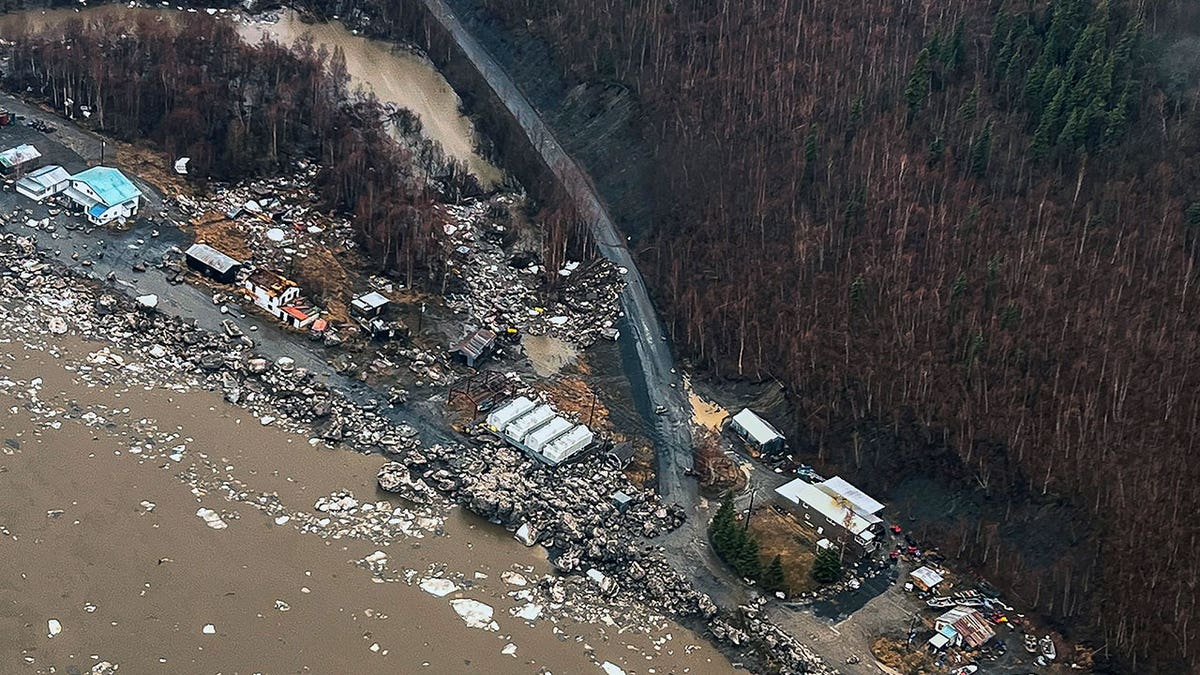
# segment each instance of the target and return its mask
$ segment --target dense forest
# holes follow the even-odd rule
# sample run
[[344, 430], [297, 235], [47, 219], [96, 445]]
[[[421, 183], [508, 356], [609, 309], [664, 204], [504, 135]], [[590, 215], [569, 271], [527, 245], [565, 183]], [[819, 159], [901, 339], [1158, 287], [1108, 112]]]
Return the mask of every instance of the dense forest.
[[636, 92], [656, 182], [653, 231], [641, 240], [638, 253], [675, 337], [699, 364], [722, 377], [777, 378], [787, 385], [801, 438], [823, 461], [884, 492], [917, 473], [939, 472], [987, 502], [979, 516], [930, 533], [946, 554], [968, 561], [1020, 601], [1096, 647], [1121, 668], [1149, 672], [1200, 671], [1200, 527], [1200, 464], [1193, 459], [1200, 430], [1200, 258], [1200, 3], [1178, 0], [906, 1], [486, 0], [490, 11], [552, 44], [565, 76], [579, 82], [621, 82]]
[[428, 261], [436, 219], [427, 171], [410, 150], [387, 140], [384, 110], [371, 95], [349, 91], [343, 56], [315, 49], [306, 40], [289, 47], [268, 41], [253, 46], [242, 41], [231, 23], [201, 14], [178, 13], [165, 20], [152, 11], [129, 16], [103, 14], [37, 26], [30, 22], [7, 30], [9, 63], [4, 86], [39, 97], [56, 110], [71, 113], [101, 131], [120, 139], [152, 143], [170, 157], [189, 156], [192, 179], [234, 180], [249, 176], [286, 172], [297, 159], [319, 162], [318, 187], [326, 207], [353, 214], [355, 227], [372, 258], [408, 275]]

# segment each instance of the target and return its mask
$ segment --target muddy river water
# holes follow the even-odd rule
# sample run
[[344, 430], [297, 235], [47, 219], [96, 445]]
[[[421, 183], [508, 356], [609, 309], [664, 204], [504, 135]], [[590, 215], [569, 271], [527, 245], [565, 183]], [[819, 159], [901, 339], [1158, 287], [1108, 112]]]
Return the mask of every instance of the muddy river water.
[[[131, 385], [96, 363], [114, 364], [99, 345], [66, 339], [66, 347], [10, 340], [0, 331], [0, 602], [0, 672], [84, 672], [105, 660], [133, 673], [599, 672], [606, 661], [631, 673], [728, 672], [730, 664], [693, 633], [664, 619], [638, 626], [624, 625], [620, 611], [594, 622], [574, 620], [549, 608], [534, 618], [513, 613], [529, 609], [520, 581], [532, 584], [550, 569], [539, 549], [525, 548], [502, 530], [456, 509], [410, 512], [401, 501], [376, 490], [374, 475], [381, 458], [317, 446], [305, 437], [270, 426], [208, 392], [177, 386]], [[371, 511], [388, 513], [407, 533], [385, 545], [362, 534]], [[347, 492], [372, 510], [342, 517], [313, 510], [318, 499]], [[493, 609], [492, 626], [472, 627], [454, 604], [467, 599]], [[440, 578], [442, 597], [424, 586]]]

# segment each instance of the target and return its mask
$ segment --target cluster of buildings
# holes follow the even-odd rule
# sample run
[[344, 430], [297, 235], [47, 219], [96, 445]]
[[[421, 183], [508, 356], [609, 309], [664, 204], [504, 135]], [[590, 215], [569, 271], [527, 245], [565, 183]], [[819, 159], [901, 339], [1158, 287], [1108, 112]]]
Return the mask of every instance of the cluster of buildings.
[[594, 434], [586, 425], [573, 423], [560, 415], [549, 405], [536, 403], [524, 395], [506, 403], [489, 414], [486, 420], [488, 429], [524, 452], [550, 466], [557, 466], [586, 450], [594, 442]]
[[16, 192], [39, 202], [62, 194], [80, 210], [89, 222], [99, 225], [125, 221], [136, 216], [143, 195], [129, 178], [113, 167], [97, 166], [72, 174], [61, 166], [55, 165], [38, 166], [42, 156], [35, 146], [23, 144], [0, 151], [0, 173], [6, 176], [20, 176], [15, 183]]

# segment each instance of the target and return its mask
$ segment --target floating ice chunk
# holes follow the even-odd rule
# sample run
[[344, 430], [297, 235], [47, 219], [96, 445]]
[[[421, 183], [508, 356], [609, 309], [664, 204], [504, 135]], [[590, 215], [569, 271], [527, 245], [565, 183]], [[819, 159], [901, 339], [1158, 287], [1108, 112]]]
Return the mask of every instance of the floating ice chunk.
[[59, 620], [55, 619], [49, 619], [47, 622], [48, 638], [52, 639], [62, 632], [62, 626]]
[[275, 609], [281, 612], [285, 612], [290, 610], [290, 605], [286, 602], [277, 598], [274, 603]]
[[508, 655], [512, 656], [516, 659], [517, 646], [510, 642], [502, 649], [501, 654], [504, 655]]
[[495, 610], [487, 604], [471, 599], [455, 599], [450, 603], [456, 612], [464, 621], [468, 627], [497, 631], [500, 627], [492, 619]]
[[216, 629], [214, 625], [210, 623], [211, 624], [205, 624], [202, 629], [202, 633], [206, 635], [212, 635], [216, 634]]
[[443, 597], [457, 590], [457, 586], [452, 580], [441, 578], [426, 578], [421, 581], [419, 585], [421, 589], [437, 597]]
[[282, 515], [275, 518], [274, 521], [275, 524], [280, 526], [286, 524], [290, 519], [290, 517], [286, 515]]
[[536, 621], [540, 616], [543, 610], [543, 606], [535, 603], [529, 603], [521, 607], [511, 610], [513, 615], [518, 618], [531, 622]]
[[528, 581], [524, 576], [514, 571], [509, 570], [502, 573], [501, 578], [504, 583], [515, 586], [522, 587], [527, 585]]
[[202, 507], [195, 512], [197, 516], [203, 519], [208, 526], [213, 529], [225, 529], [228, 525], [220, 516], [217, 512], [207, 508]]
[[605, 661], [601, 666], [602, 670], [608, 675], [626, 675], [625, 671], [615, 664], [608, 661]]
[[387, 559], [387, 555], [383, 552], [378, 550], [364, 558], [364, 562], [371, 563], [381, 562]]
[[150, 512], [154, 510], [156, 506], [155, 503], [148, 500], [141, 500], [140, 505], [146, 512]]

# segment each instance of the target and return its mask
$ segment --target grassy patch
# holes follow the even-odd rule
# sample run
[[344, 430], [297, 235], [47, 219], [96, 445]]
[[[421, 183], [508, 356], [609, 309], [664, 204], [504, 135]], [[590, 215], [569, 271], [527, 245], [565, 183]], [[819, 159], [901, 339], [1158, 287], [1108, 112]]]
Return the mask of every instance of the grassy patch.
[[790, 595], [811, 590], [817, 586], [810, 573], [815, 559], [815, 543], [804, 528], [794, 517], [778, 512], [774, 506], [766, 506], [755, 510], [750, 519], [749, 532], [758, 542], [764, 567], [769, 565], [775, 555], [779, 555], [784, 569], [787, 591]]

